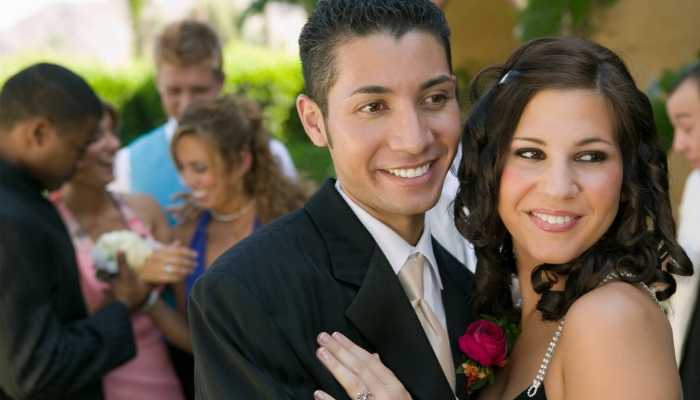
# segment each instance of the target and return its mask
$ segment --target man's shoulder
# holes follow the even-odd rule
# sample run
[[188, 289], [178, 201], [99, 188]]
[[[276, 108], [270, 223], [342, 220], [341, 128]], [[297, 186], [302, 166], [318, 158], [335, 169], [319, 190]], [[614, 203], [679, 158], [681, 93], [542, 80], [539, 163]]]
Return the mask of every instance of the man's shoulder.
[[296, 292], [293, 288], [302, 285], [318, 273], [318, 269], [326, 269], [328, 261], [326, 247], [321, 236], [314, 226], [305, 210], [301, 209], [286, 215], [263, 227], [219, 256], [202, 277], [197, 281], [193, 290], [193, 298], [201, 297], [201, 301], [222, 296], [228, 297], [237, 295], [231, 291], [241, 291], [254, 295], [262, 301], [274, 303], [283, 287], [287, 290]]

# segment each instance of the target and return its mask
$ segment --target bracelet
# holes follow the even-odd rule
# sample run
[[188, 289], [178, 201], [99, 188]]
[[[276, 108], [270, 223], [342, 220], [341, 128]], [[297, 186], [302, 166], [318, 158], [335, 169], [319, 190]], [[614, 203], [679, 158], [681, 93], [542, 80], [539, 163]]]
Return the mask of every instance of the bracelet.
[[154, 290], [151, 290], [146, 300], [142, 306], [140, 307], [139, 311], [143, 312], [147, 312], [148, 311], [155, 305], [158, 300], [160, 296], [158, 291], [156, 289], [152, 289]]

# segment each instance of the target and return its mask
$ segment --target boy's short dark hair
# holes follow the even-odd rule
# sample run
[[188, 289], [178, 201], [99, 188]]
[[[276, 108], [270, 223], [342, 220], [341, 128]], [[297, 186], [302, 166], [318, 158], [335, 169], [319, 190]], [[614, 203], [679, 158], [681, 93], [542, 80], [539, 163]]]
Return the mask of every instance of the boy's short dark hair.
[[59, 125], [68, 125], [82, 122], [87, 118], [93, 117], [99, 119], [102, 114], [102, 103], [86, 81], [78, 75], [64, 67], [48, 63], [38, 63], [24, 69], [7, 79], [0, 92], [0, 131], [10, 130], [17, 123], [23, 120], [34, 117], [44, 117], [53, 123]]
[[434, 35], [444, 47], [448, 64], [451, 69], [450, 32], [443, 12], [429, 0], [320, 0], [316, 8], [303, 29], [299, 39], [300, 54], [307, 94], [319, 105], [324, 113], [327, 111], [327, 94], [337, 78], [334, 52], [338, 45], [352, 38], [366, 36], [377, 33], [388, 33], [399, 38], [409, 31], [418, 30]]

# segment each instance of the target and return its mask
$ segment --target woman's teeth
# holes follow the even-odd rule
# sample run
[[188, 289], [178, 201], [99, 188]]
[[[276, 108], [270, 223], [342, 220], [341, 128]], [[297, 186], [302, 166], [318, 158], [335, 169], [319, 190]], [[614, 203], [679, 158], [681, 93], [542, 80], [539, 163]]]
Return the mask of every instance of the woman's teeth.
[[546, 214], [533, 212], [532, 215], [545, 222], [549, 224], [556, 225], [564, 225], [570, 223], [575, 217], [569, 216], [557, 216]]

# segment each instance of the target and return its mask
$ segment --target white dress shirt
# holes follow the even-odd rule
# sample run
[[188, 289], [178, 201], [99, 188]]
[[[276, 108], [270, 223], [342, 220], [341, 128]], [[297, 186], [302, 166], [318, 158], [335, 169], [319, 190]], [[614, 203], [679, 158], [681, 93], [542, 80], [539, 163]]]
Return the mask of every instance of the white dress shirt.
[[453, 205], [459, 188], [459, 182], [457, 177], [457, 173], [462, 156], [461, 144], [457, 150], [455, 158], [445, 178], [441, 195], [436, 205], [426, 213], [427, 219], [426, 223], [430, 228], [432, 234], [439, 243], [452, 255], [464, 265], [473, 273], [475, 273], [477, 260], [472, 244], [465, 239], [456, 228], [454, 221]]
[[421, 236], [416, 245], [412, 246], [393, 230], [370, 214], [350, 198], [343, 190], [340, 181], [336, 181], [336, 188], [357, 217], [373, 238], [386, 257], [394, 272], [398, 274], [401, 268], [410, 256], [418, 252], [425, 257], [429, 268], [424, 268], [423, 277], [423, 295], [442, 325], [447, 330], [445, 313], [441, 295], [442, 283], [433, 250], [430, 227], [426, 222]]

